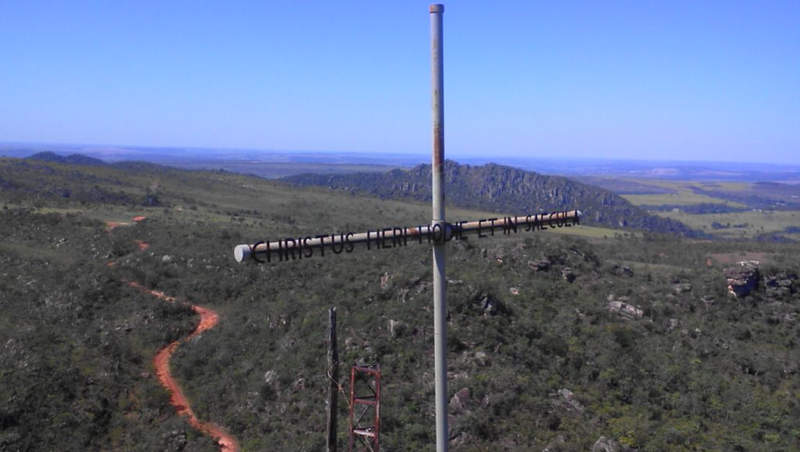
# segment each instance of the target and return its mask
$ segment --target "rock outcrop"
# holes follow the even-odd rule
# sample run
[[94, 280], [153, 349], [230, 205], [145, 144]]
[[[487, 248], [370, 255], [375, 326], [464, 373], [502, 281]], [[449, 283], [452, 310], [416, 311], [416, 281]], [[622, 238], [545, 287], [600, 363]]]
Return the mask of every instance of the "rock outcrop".
[[456, 392], [450, 400], [449, 405], [450, 412], [453, 414], [462, 414], [469, 411], [471, 402], [471, 394], [469, 388], [465, 387]]
[[602, 436], [594, 443], [592, 447], [591, 452], [624, 452], [633, 451], [633, 449], [620, 445], [616, 440]]
[[558, 408], [559, 407], [568, 412], [578, 414], [582, 414], [585, 409], [581, 402], [576, 397], [574, 393], [570, 390], [565, 388], [561, 388], [552, 397], [553, 405]]
[[742, 261], [736, 266], [725, 269], [725, 276], [727, 280], [729, 294], [737, 298], [741, 298], [750, 294], [758, 286], [759, 274], [759, 261]]
[[[703, 236], [702, 232], [693, 230], [680, 222], [650, 214], [611, 191], [583, 184], [561, 176], [551, 176], [495, 164], [479, 166], [462, 165], [449, 160], [444, 163], [444, 179], [448, 202], [455, 206], [521, 214], [578, 208], [585, 212], [581, 222], [612, 227], [624, 227], [689, 236]], [[385, 199], [410, 199], [429, 202], [431, 195], [431, 165], [420, 165], [407, 170], [397, 169], [382, 173], [365, 173], [332, 175], [306, 174], [292, 176], [282, 179], [294, 184], [321, 186], [353, 193], [365, 193]]]
[[644, 311], [632, 305], [623, 302], [617, 301], [610, 301], [607, 307], [609, 311], [617, 313], [621, 316], [628, 319], [638, 319], [643, 317]]
[[631, 320], [642, 318], [644, 314], [643, 310], [638, 307], [628, 303], [631, 299], [627, 296], [623, 296], [616, 298], [614, 294], [610, 294], [607, 298], [608, 302], [607, 308], [609, 312], [616, 313], [625, 318]]
[[692, 291], [693, 287], [691, 283], [683, 282], [678, 282], [673, 285], [673, 290], [675, 294], [680, 294], [687, 293], [691, 291]]
[[548, 271], [552, 264], [549, 259], [542, 259], [536, 260], [528, 261], [528, 265], [532, 270], [537, 272], [544, 271]]
[[402, 336], [406, 334], [408, 328], [406, 323], [398, 320], [389, 319], [388, 323], [388, 327], [389, 333], [391, 338], [397, 338]]

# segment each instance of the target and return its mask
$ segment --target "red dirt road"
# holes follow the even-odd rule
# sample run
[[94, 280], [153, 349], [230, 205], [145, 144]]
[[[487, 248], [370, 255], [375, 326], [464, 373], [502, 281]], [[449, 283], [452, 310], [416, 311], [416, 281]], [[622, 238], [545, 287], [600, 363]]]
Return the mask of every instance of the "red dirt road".
[[114, 229], [121, 226], [126, 226], [130, 223], [111, 221], [106, 221], [106, 229], [109, 233]]
[[[170, 392], [170, 402], [175, 408], [178, 414], [187, 417], [191, 426], [216, 440], [220, 447], [220, 452], [238, 452], [239, 448], [235, 438], [219, 426], [213, 423], [200, 421], [192, 410], [188, 400], [180, 387], [171, 374], [169, 363], [171, 357], [180, 344], [214, 327], [220, 321], [217, 313], [210, 309], [195, 305], [191, 305], [192, 309], [200, 316], [200, 321], [196, 328], [186, 337], [172, 342], [157, 352], [153, 361], [159, 381]], [[169, 296], [162, 291], [150, 290], [132, 280], [128, 285], [148, 293], [171, 304], [176, 301], [175, 297]], [[137, 241], [140, 250], [146, 250], [150, 246], [145, 242]], [[109, 262], [109, 267], [113, 266], [115, 262]]]
[[[105, 221], [106, 229], [109, 232], [113, 231], [115, 228], [123, 226], [128, 226], [132, 224], [128, 222], [109, 221]], [[138, 223], [143, 221], [148, 218], [145, 216], [136, 216], [132, 218], [133, 223]]]
[[[181, 343], [187, 341], [203, 332], [212, 328], [219, 322], [219, 316], [215, 311], [196, 305], [191, 305], [192, 309], [200, 316], [200, 321], [196, 328], [185, 338], [174, 341], [157, 352], [153, 361], [159, 381], [170, 392], [170, 402], [176, 409], [179, 415], [187, 416], [191, 426], [215, 439], [219, 445], [221, 452], [238, 452], [238, 445], [235, 438], [218, 425], [208, 422], [199, 421], [182, 390], [171, 374], [169, 364], [170, 358]], [[167, 302], [175, 302], [175, 298], [167, 295], [160, 291], [150, 290], [135, 282], [129, 282], [129, 286], [137, 288]]]

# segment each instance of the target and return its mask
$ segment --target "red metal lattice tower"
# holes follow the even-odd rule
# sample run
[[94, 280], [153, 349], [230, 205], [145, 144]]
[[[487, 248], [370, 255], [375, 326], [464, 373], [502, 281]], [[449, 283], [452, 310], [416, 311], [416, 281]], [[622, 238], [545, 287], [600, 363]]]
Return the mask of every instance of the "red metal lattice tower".
[[[349, 436], [349, 452], [354, 451], [355, 440], [357, 437], [365, 447], [362, 451], [379, 452], [380, 412], [380, 382], [381, 378], [380, 365], [373, 367], [352, 366], [351, 370], [350, 385], [350, 413]], [[372, 394], [356, 395], [356, 387], [357, 381], [365, 381], [359, 387], [366, 387]], [[366, 419], [372, 418], [372, 424], [361, 425], [362, 420], [370, 413], [374, 414]], [[357, 379], [358, 374], [361, 378]]]

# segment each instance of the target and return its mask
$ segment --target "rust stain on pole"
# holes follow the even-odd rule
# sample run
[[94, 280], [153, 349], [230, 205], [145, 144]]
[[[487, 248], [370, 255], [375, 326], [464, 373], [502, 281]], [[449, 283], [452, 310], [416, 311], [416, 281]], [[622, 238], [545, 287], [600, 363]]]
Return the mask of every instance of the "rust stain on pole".
[[445, 217], [444, 156], [443, 62], [443, 18], [444, 6], [440, 4], [431, 4], [430, 9], [431, 37], [433, 136], [432, 175], [432, 228], [438, 227], [442, 240], [434, 241], [432, 249], [433, 266], [434, 344], [434, 358], [436, 438], [436, 452], [446, 452], [448, 448], [447, 389], [447, 326], [446, 319], [447, 307], [446, 302], [445, 247], [447, 225]]
[[434, 127], [433, 138], [434, 148], [432, 165], [433, 165], [432, 171], [438, 172], [442, 172], [443, 168], [443, 140], [444, 142], [443, 132], [441, 126], [438, 125]]

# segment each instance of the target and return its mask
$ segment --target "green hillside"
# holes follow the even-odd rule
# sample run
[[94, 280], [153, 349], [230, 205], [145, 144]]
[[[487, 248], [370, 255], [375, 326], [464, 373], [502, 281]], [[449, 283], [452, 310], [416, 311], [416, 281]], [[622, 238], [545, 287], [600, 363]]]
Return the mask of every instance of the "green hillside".
[[[662, 233], [675, 233], [688, 236], [697, 236], [701, 234], [674, 220], [651, 215], [610, 191], [581, 183], [559, 176], [547, 176], [510, 167], [493, 164], [478, 166], [462, 165], [452, 161], [446, 161], [444, 171], [446, 199], [450, 205], [468, 208], [519, 213], [579, 209], [585, 214], [584, 219], [585, 223], [616, 228], [630, 228]], [[291, 176], [283, 179], [298, 185], [321, 186], [336, 190], [369, 194], [385, 199], [431, 200], [431, 165], [420, 165], [409, 170], [398, 169], [382, 173], [364, 173], [337, 175], [322, 175], [310, 174]]]
[[[428, 222], [431, 207], [423, 202], [382, 199], [355, 192], [306, 187], [228, 173], [183, 171], [143, 164], [92, 166], [0, 159], [0, 373], [0, 450], [215, 450], [214, 443], [178, 417], [153, 372], [154, 352], [192, 330], [198, 318], [181, 299], [216, 310], [220, 324], [176, 349], [171, 372], [180, 381], [198, 417], [221, 425], [237, 438], [243, 450], [324, 450], [325, 344], [328, 307], [338, 307], [340, 357], [345, 366], [355, 362], [380, 363], [383, 371], [382, 448], [392, 450], [433, 450], [433, 324], [431, 308], [431, 252], [425, 244], [386, 250], [363, 250], [272, 265], [235, 264], [232, 246], [266, 239]], [[795, 450], [800, 447], [800, 380], [799, 372], [800, 245], [741, 241], [718, 242], [618, 231], [580, 227], [451, 242], [447, 249], [449, 397], [461, 393], [450, 409], [452, 450], [588, 450], [602, 436], [637, 450]], [[760, 260], [760, 286], [743, 299], [729, 297], [723, 268], [744, 258]], [[174, 306], [126, 285], [131, 280], [179, 299]], [[482, 218], [492, 212], [450, 209], [451, 219]], [[345, 446], [346, 403], [340, 398], [340, 447]], [[109, 231], [106, 221], [128, 223]], [[136, 239], [151, 245], [141, 251]]]

